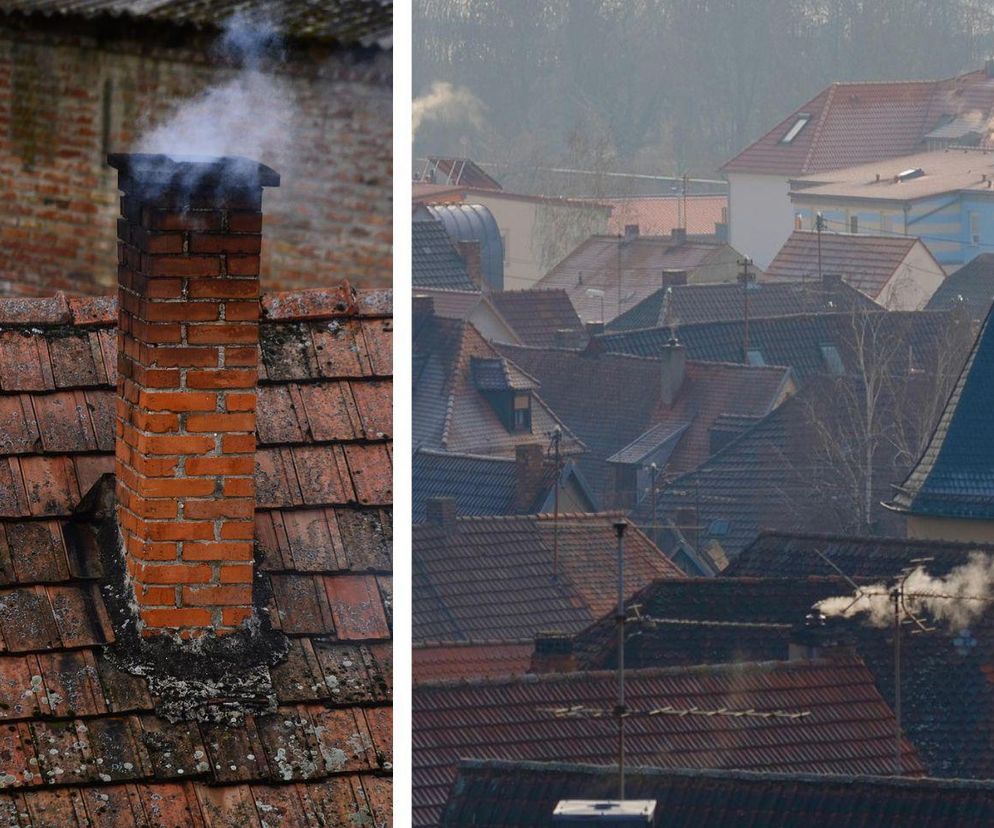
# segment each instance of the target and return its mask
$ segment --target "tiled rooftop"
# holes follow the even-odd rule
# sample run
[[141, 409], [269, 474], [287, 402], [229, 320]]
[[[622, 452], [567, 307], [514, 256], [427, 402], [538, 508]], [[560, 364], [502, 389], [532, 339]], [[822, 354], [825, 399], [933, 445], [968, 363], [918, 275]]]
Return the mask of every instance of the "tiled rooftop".
[[586, 331], [565, 290], [550, 290], [497, 291], [489, 297], [503, 319], [510, 325], [522, 344], [537, 347], [552, 347], [565, 340], [570, 347], [581, 346], [586, 343]]
[[676, 325], [741, 320], [746, 315], [746, 302], [750, 319], [787, 316], [808, 313], [880, 309], [873, 301], [845, 283], [823, 286], [813, 277], [806, 281], [778, 282], [753, 282], [746, 296], [740, 284], [712, 284], [676, 285], [659, 289], [640, 303], [612, 321], [606, 328], [612, 332]]
[[766, 415], [778, 402], [787, 389], [788, 373], [784, 368], [760, 367], [687, 361], [686, 378], [673, 404], [667, 405], [661, 394], [662, 362], [657, 358], [606, 353], [531, 348], [500, 345], [500, 352], [540, 382], [542, 397], [589, 451], [578, 459], [578, 466], [603, 504], [613, 504], [614, 469], [606, 460], [654, 427], [665, 424], [675, 427], [690, 424], [676, 445], [665, 468], [671, 473], [693, 469], [710, 456], [710, 427], [722, 414], [739, 414], [758, 418]]
[[471, 279], [464, 261], [459, 255], [442, 223], [433, 217], [422, 217], [412, 221], [412, 283], [416, 292], [418, 288], [429, 288], [464, 291], [476, 294], [480, 287]]
[[475, 679], [509, 677], [526, 673], [530, 665], [534, 644], [532, 640], [502, 642], [498, 641], [480, 643], [472, 642], [433, 642], [415, 645], [412, 654], [414, 683], [466, 679]]
[[955, 518], [988, 519], [994, 516], [994, 435], [990, 427], [990, 413], [994, 404], [994, 379], [991, 368], [994, 363], [994, 323], [989, 312], [928, 444], [914, 469], [897, 489], [893, 501], [896, 508], [913, 514]]
[[[925, 136], [952, 115], [977, 113], [981, 121], [988, 119], [994, 104], [994, 81], [981, 70], [938, 81], [835, 83], [796, 109], [762, 137], [747, 147], [723, 166], [724, 173], [762, 173], [794, 176], [841, 168], [912, 153], [922, 149]], [[791, 142], [782, 142], [804, 113], [811, 118]]]
[[240, 2], [236, 0], [222, 0], [209, 3], [196, 3], [171, 1], [150, 3], [137, 0], [3, 0], [0, 6], [1, 13], [102, 20], [126, 18], [158, 24], [171, 24], [213, 29], [223, 27], [235, 12], [264, 22], [279, 21], [281, 32], [296, 37], [334, 40], [349, 45], [357, 44], [368, 45], [369, 41], [389, 33], [392, 25], [392, 0], [340, 0], [319, 4], [301, 4], [284, 0], [277, 2]]
[[413, 438], [415, 448], [451, 451], [459, 453], [513, 457], [516, 445], [535, 443], [547, 446], [549, 433], [558, 426], [564, 429], [563, 449], [567, 453], [574, 453], [583, 447], [543, 401], [540, 388], [531, 395], [531, 431], [509, 431], [476, 383], [485, 364], [491, 366], [483, 372], [510, 388], [536, 388], [538, 383], [510, 362], [497, 369], [494, 364], [502, 359], [501, 355], [469, 322], [441, 318], [433, 314], [414, 318], [414, 349]]
[[[660, 288], [662, 272], [670, 270], [689, 271], [691, 281], [717, 281], [712, 264], [731, 248], [714, 242], [689, 241], [680, 243], [667, 236], [639, 236], [633, 239], [618, 236], [594, 235], [583, 242], [545, 275], [536, 285], [541, 289], [561, 289], [566, 291], [579, 316], [585, 321], [610, 321]], [[704, 275], [698, 279], [693, 274], [699, 267]], [[603, 292], [603, 296], [589, 294], [591, 290]], [[619, 288], [619, 267], [622, 284]]]
[[[894, 770], [894, 716], [875, 689], [868, 669], [857, 660], [829, 662], [757, 663], [664, 670], [632, 670], [626, 677], [626, 706], [633, 711], [667, 710], [659, 715], [630, 717], [626, 754], [631, 765], [693, 768], [732, 768], [785, 772], [864, 774], [888, 774]], [[417, 826], [437, 825], [460, 759], [497, 759], [612, 764], [616, 754], [617, 724], [613, 717], [556, 717], [554, 711], [572, 707], [611, 711], [616, 699], [616, 677], [613, 672], [588, 672], [499, 681], [421, 684], [413, 692], [414, 774], [413, 822]], [[906, 774], [921, 775], [924, 768], [907, 742], [902, 755]]]
[[715, 234], [715, 225], [724, 221], [723, 211], [727, 209], [728, 197], [724, 195], [689, 195], [684, 198], [677, 196], [635, 196], [628, 198], [608, 198], [600, 200], [613, 208], [608, 227], [610, 233], [623, 233], [627, 225], [637, 225], [642, 235], [668, 235], [676, 228], [684, 227], [689, 234]]
[[[891, 352], [886, 343], [906, 342], [916, 365], [927, 365], [930, 354], [953, 351], [957, 353], [972, 333], [968, 321], [953, 312], [930, 311], [890, 312], [883, 313], [822, 313], [749, 320], [748, 349], [761, 357], [764, 364], [791, 367], [796, 380], [805, 381], [815, 376], [833, 374], [832, 365], [826, 358], [825, 345], [834, 347], [847, 372], [855, 371], [856, 343], [865, 338], [860, 332], [872, 332], [871, 341], [880, 343], [881, 354]], [[675, 334], [687, 350], [688, 359], [715, 362], [743, 363], [744, 325], [741, 320], [681, 325], [675, 331], [666, 327], [607, 334], [596, 339], [607, 351], [652, 357]]]
[[[613, 524], [619, 516], [608, 514], [565, 514], [556, 522], [551, 515], [457, 518], [449, 526], [428, 522], [413, 527], [413, 637], [415, 641], [503, 641], [529, 639], [541, 631], [577, 632], [602, 615], [613, 605], [616, 586], [616, 536]], [[631, 526], [625, 535], [626, 593], [630, 594], [656, 578], [682, 574], [640, 531]], [[558, 551], [558, 563], [553, 569], [555, 547]]]
[[258, 417], [256, 543], [258, 595], [273, 626], [289, 638], [289, 657], [271, 670], [279, 710], [230, 722], [165, 721], [149, 681], [117, 667], [107, 646], [119, 638], [107, 602], [108, 573], [90, 529], [89, 502], [74, 512], [99, 478], [114, 471], [115, 302], [108, 298], [0, 299], [0, 387], [3, 391], [0, 518], [0, 687], [3, 736], [0, 807], [20, 824], [200, 824], [211, 826], [276, 820], [282, 825], [313, 824], [318, 817], [390, 824], [391, 323], [390, 293], [353, 293], [343, 288], [264, 296]]
[[915, 237], [885, 236], [863, 234], [819, 233], [814, 231], [794, 230], [767, 269], [767, 278], [776, 279], [817, 281], [819, 270], [819, 234], [820, 236], [821, 273], [840, 275], [846, 283], [873, 299], [879, 297], [887, 283], [893, 278], [912, 249], [922, 243]]
[[982, 253], [947, 277], [930, 299], [926, 309], [931, 310], [945, 310], [963, 307], [971, 320], [979, 323], [985, 319], [994, 299], [994, 253]]
[[[689, 770], [642, 767], [630, 769], [626, 775], [626, 797], [653, 801], [667, 828], [729, 828], [736, 825], [771, 828], [865, 828], [868, 824], [901, 826], [905, 828], [981, 828], [994, 822], [994, 782], [896, 778], [888, 776], [824, 775], [718, 770]], [[611, 800], [617, 796], [617, 773], [614, 769], [573, 764], [466, 760], [460, 763], [458, 776], [445, 810], [444, 826], [499, 825], [508, 828], [545, 828], [558, 801], [569, 799]]]

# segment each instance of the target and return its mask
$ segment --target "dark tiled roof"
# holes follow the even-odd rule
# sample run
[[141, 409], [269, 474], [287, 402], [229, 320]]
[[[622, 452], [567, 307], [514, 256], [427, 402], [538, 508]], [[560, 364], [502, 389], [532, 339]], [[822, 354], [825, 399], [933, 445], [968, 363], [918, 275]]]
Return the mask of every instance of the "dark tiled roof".
[[994, 518], [994, 432], [989, 425], [994, 404], [994, 325], [990, 311], [923, 454], [895, 494], [894, 506], [911, 514], [961, 518]]
[[[536, 284], [539, 289], [561, 289], [566, 291], [579, 316], [586, 321], [609, 321], [659, 289], [663, 271], [671, 270], [688, 270], [693, 281], [716, 281], [718, 276], [714, 271], [717, 260], [723, 257], [727, 259], [731, 250], [727, 245], [712, 242], [688, 241], [680, 244], [667, 236], [640, 236], [628, 240], [618, 236], [595, 235], [587, 239], [553, 268]], [[590, 289], [603, 291], [603, 297], [588, 295]], [[703, 275], [696, 279], [692, 274], [699, 268]], [[619, 292], [619, 255], [622, 285]]]
[[869, 582], [892, 577], [918, 558], [928, 557], [933, 559], [929, 569], [942, 574], [967, 561], [971, 551], [984, 548], [974, 544], [934, 540], [918, 540], [899, 537], [869, 537], [777, 532], [763, 532], [732, 561], [722, 575], [731, 577], [800, 578], [810, 576], [833, 576], [840, 570], [857, 582]]
[[510, 326], [524, 345], [543, 347], [562, 345], [570, 347], [582, 347], [587, 341], [586, 331], [565, 290], [523, 290], [492, 293], [489, 298], [502, 317]]
[[[687, 770], [640, 767], [626, 773], [626, 798], [654, 801], [666, 828], [735, 828], [740, 825], [773, 828], [863, 828], [868, 825], [899, 825], [903, 828], [981, 828], [994, 822], [994, 783], [870, 776], [763, 773], [723, 770]], [[565, 764], [468, 760], [460, 763], [458, 776], [445, 810], [444, 826], [499, 825], [503, 828], [547, 828], [557, 802], [567, 799], [611, 800], [617, 796], [617, 772], [610, 768]]]
[[103, 589], [109, 577], [83, 514], [72, 513], [101, 476], [113, 472], [117, 305], [111, 298], [0, 300], [0, 388], [3, 392], [0, 518], [0, 720], [4, 720], [0, 811], [33, 814], [24, 824], [84, 825], [110, 818], [122, 824], [216, 824], [225, 809], [241, 824], [275, 818], [283, 825], [309, 825], [303, 813], [346, 814], [383, 826], [390, 822], [390, 672], [391, 333], [389, 294], [359, 294], [353, 307], [348, 289], [272, 295], [263, 298], [256, 478], [257, 591], [274, 626], [290, 639], [289, 657], [270, 671], [279, 706], [276, 714], [248, 714], [237, 724], [165, 721], [146, 679], [118, 669], [105, 647], [116, 639]]
[[[975, 622], [945, 622], [934, 618], [926, 609], [917, 611], [933, 632], [916, 632], [908, 624], [902, 639], [902, 702], [904, 730], [925, 762], [931, 776], [994, 779], [994, 725], [989, 714], [994, 705], [994, 611], [988, 608]], [[730, 573], [771, 572], [798, 580], [833, 570], [813, 550], [817, 549], [857, 583], [891, 586], [913, 559], [934, 557], [925, 567], [928, 573], [939, 578], [970, 559], [971, 552], [977, 550], [990, 557], [994, 550], [938, 541], [822, 536], [768, 535], [749, 548], [741, 564], [733, 564]], [[894, 701], [894, 652], [891, 626], [881, 630], [860, 622], [859, 615], [848, 629], [857, 650], [874, 674], [876, 683], [885, 700]], [[852, 595], [852, 589], [844, 589], [839, 595]]]
[[[857, 433], [861, 408], [848, 380], [811, 382], [756, 425], [739, 436], [696, 469], [671, 482], [656, 499], [656, 525], [663, 527], [684, 513], [682, 537], [699, 552], [716, 543], [731, 560], [764, 529], [817, 532], [866, 531], [861, 522], [863, 491], [852, 484], [855, 467], [839, 449]], [[903, 380], [881, 398], [878, 424], [883, 432], [921, 439], [929, 425], [921, 419], [923, 395], [917, 391], [920, 374]], [[878, 504], [889, 494], [894, 480], [903, 478], [908, 461], [890, 442], [880, 441], [874, 460], [870, 517], [879, 533], [903, 534], [903, 519]], [[650, 506], [644, 501], [633, 516], [643, 528], [651, 523]], [[661, 546], [670, 551], [674, 543], [660, 539]]]
[[[905, 312], [892, 311], [854, 315], [850, 313], [810, 314], [764, 319], [751, 319], [749, 325], [749, 350], [760, 352], [766, 365], [789, 366], [799, 380], [831, 373], [822, 347], [826, 345], [834, 346], [848, 371], [855, 371], [856, 344], [859, 332], [868, 327], [881, 343], [905, 342], [909, 345], [917, 365], [928, 364], [927, 355], [942, 347], [950, 340], [958, 341], [970, 335], [967, 321], [950, 312], [929, 311]], [[667, 327], [604, 335], [596, 339], [607, 351], [653, 357], [674, 334], [687, 349], [688, 359], [718, 362], [742, 362], [745, 334], [743, 321], [682, 325], [674, 331]]]
[[[870, 673], [862, 663], [854, 660], [830, 662], [760, 663], [665, 670], [633, 670], [626, 675], [626, 704], [629, 710], [647, 712], [661, 708], [800, 713], [805, 716], [664, 715], [631, 718], [626, 754], [631, 765], [696, 768], [734, 768], [788, 772], [887, 774], [894, 769], [894, 716], [874, 687]], [[573, 706], [611, 710], [616, 700], [616, 677], [614, 672], [587, 672], [503, 681], [420, 685], [414, 691], [413, 822], [419, 826], [437, 824], [460, 758], [581, 762], [595, 764], [613, 764], [616, 753], [617, 724], [613, 717], [556, 718], [552, 711]], [[920, 775], [924, 769], [908, 743], [904, 750], [905, 772]]]
[[[767, 278], [795, 280], [818, 280], [818, 236], [821, 235], [821, 273], [839, 274], [845, 282], [871, 298], [878, 298], [886, 285], [895, 275], [916, 244], [921, 244], [916, 237], [859, 234], [819, 233], [814, 231], [794, 230], [767, 269]], [[935, 269], [941, 273], [941, 269], [936, 262]]]
[[[503, 360], [502, 356], [470, 323], [431, 315], [415, 321], [413, 349], [415, 359], [413, 405], [413, 438], [415, 447], [494, 456], [513, 456], [516, 445], [534, 443], [546, 446], [549, 432], [561, 424], [552, 410], [542, 400], [540, 391], [532, 394], [531, 415], [532, 428], [530, 432], [509, 432], [490, 403], [475, 384], [474, 362]], [[535, 387], [534, 379], [506, 360], [500, 371], [491, 371], [500, 382], [515, 388]], [[583, 448], [565, 427], [564, 451], [571, 453]]]
[[[846, 581], [835, 572], [825, 576], [735, 578], [731, 577], [670, 579], [653, 582], [628, 599], [630, 624], [626, 638], [626, 668], [659, 667], [746, 661], [787, 660], [790, 629], [804, 621], [812, 606], [818, 601], [851, 591]], [[617, 631], [614, 617], [606, 616], [573, 637], [578, 669], [614, 669], [617, 656]]]
[[[526, 505], [519, 507], [515, 504], [516, 467], [514, 459], [431, 451], [422, 449], [415, 452], [412, 465], [412, 522], [419, 523], [425, 519], [426, 503], [430, 498], [449, 497], [455, 498], [457, 515], [466, 516], [529, 514], [537, 513], [548, 499], [555, 481], [555, 471], [551, 463], [545, 465], [543, 478], [538, 481]], [[587, 485], [580, 477], [572, 460], [565, 463], [560, 480], [562, 490], [578, 491], [583, 496]], [[584, 498], [593, 510], [592, 494], [587, 491]]]
[[390, 33], [392, 25], [392, 0], [336, 0], [319, 4], [304, 4], [283, 0], [275, 2], [243, 2], [239, 0], [215, 0], [209, 3], [184, 2], [180, 0], [168, 0], [150, 3], [137, 0], [3, 0], [0, 4], [0, 13], [99, 20], [125, 18], [159, 24], [170, 24], [212, 29], [222, 28], [235, 13], [268, 26], [275, 20], [281, 34], [309, 39], [331, 40], [346, 44], [366, 44]]
[[614, 470], [605, 460], [660, 424], [672, 426], [690, 424], [671, 455], [667, 469], [680, 472], [694, 468], [710, 455], [710, 427], [718, 416], [731, 413], [762, 417], [778, 402], [788, 377], [783, 368], [753, 368], [748, 366], [687, 361], [685, 382], [672, 406], [661, 400], [661, 361], [653, 358], [635, 358], [629, 355], [601, 353], [592, 348], [585, 352], [505, 346], [497, 346], [502, 353], [541, 383], [542, 397], [589, 450], [578, 459], [578, 465], [603, 504], [613, 503]]
[[413, 683], [466, 679], [477, 679], [509, 677], [526, 673], [530, 665], [534, 644], [533, 640], [502, 642], [441, 642], [415, 645], [412, 654]]
[[972, 320], [979, 322], [985, 319], [994, 301], [994, 254], [984, 253], [977, 256], [968, 263], [947, 277], [933, 295], [927, 306], [927, 310], [944, 310], [962, 307]]
[[420, 218], [412, 221], [412, 281], [415, 291], [420, 287], [473, 292], [479, 292], [479, 286], [474, 283], [467, 270], [465, 262], [460, 256], [441, 222], [433, 218]]
[[[610, 332], [744, 319], [746, 297], [740, 284], [718, 284], [675, 285], [657, 290], [640, 303], [612, 321], [607, 327]], [[873, 301], [845, 283], [823, 287], [807, 282], [763, 282], [752, 282], [748, 295], [748, 316], [752, 319], [786, 316], [808, 313], [850, 311], [855, 309], [874, 310], [879, 308]]]
[[[843, 168], [867, 162], [909, 154], [921, 148], [926, 134], [937, 127], [948, 114], [979, 113], [981, 121], [986, 121], [994, 102], [994, 82], [981, 69], [955, 78], [938, 81], [835, 83], [799, 108], [723, 166], [725, 172], [767, 173], [789, 176]], [[803, 112], [812, 118], [790, 143], [781, 142]]]
[[[413, 528], [413, 638], [417, 641], [500, 641], [529, 638], [546, 629], [573, 632], [583, 628], [612, 607], [615, 592], [616, 536], [612, 523], [618, 516], [601, 514], [575, 515], [560, 516], [557, 533], [552, 516], [488, 517], [458, 518], [451, 526], [423, 523]], [[626, 589], [629, 594], [655, 578], [679, 575], [679, 570], [633, 526], [626, 535]], [[554, 534], [558, 536], [558, 569], [553, 570]]]

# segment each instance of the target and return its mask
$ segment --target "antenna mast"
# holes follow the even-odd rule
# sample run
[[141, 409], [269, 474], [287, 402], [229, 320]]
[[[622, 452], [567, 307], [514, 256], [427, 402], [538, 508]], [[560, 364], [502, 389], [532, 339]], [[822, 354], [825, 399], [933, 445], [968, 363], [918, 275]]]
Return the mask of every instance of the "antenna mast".
[[625, 754], [624, 721], [626, 713], [625, 700], [624, 667], [625, 621], [626, 617], [624, 603], [624, 533], [628, 522], [622, 519], [614, 523], [617, 539], [617, 557], [618, 571], [616, 620], [618, 632], [618, 703], [615, 711], [618, 721], [618, 758], [619, 780], [619, 800], [625, 800], [625, 773], [624, 768]]

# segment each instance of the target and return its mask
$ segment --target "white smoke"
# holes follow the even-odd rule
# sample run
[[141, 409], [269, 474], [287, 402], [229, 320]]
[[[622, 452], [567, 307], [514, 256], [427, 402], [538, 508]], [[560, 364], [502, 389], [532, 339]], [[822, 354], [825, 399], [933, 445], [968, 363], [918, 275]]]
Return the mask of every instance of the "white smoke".
[[434, 82], [427, 93], [414, 99], [412, 109], [413, 132], [415, 136], [421, 126], [429, 121], [446, 122], [456, 124], [467, 124], [478, 130], [483, 129], [485, 106], [469, 89], [446, 82]]
[[263, 67], [270, 67], [284, 60], [283, 49], [277, 26], [270, 21], [250, 20], [242, 14], [235, 14], [228, 22], [214, 50], [217, 57], [241, 67], [230, 81], [208, 89], [200, 95], [182, 103], [170, 117], [146, 131], [137, 142], [136, 151], [171, 155], [220, 156], [239, 155], [277, 165], [290, 141], [288, 136], [295, 118], [294, 98], [291, 87], [277, 75], [263, 71]]
[[[972, 552], [967, 563], [955, 568], [943, 577], [930, 576], [921, 565], [903, 579], [904, 609], [919, 618], [924, 618], [953, 630], [968, 628], [981, 617], [994, 598], [994, 556], [978, 552]], [[859, 593], [826, 599], [816, 605], [824, 615], [849, 617], [867, 613], [871, 624], [882, 628], [894, 623], [894, 606], [892, 594], [901, 582], [896, 581], [889, 585], [882, 582], [863, 587]]]

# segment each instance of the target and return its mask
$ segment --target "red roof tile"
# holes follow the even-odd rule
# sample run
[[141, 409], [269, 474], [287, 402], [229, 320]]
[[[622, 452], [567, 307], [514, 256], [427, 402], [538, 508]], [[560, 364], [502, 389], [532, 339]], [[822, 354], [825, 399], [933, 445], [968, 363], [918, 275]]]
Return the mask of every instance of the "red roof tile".
[[413, 681], [417, 683], [465, 679], [501, 678], [524, 674], [528, 671], [534, 647], [533, 640], [510, 642], [485, 642], [428, 643], [415, 645], [412, 653], [413, 665]]
[[613, 234], [623, 233], [627, 225], [637, 225], [641, 235], [670, 235], [674, 229], [684, 227], [689, 234], [714, 234], [716, 224], [727, 222], [728, 197], [724, 195], [697, 195], [684, 198], [677, 196], [637, 196], [629, 198], [601, 199], [613, 207], [607, 230]]
[[160, 718], [146, 679], [119, 670], [102, 649], [116, 638], [105, 603], [100, 551], [83, 514], [73, 511], [102, 475], [114, 472], [115, 301], [102, 297], [0, 302], [0, 431], [0, 716], [10, 727], [0, 734], [0, 751], [7, 757], [0, 780], [0, 813], [29, 813], [33, 824], [166, 824], [185, 825], [308, 824], [337, 818], [384, 826], [389, 816], [389, 606], [391, 468], [390, 405], [389, 296], [345, 288], [263, 298], [256, 529], [262, 592], [269, 591], [273, 625], [291, 639], [289, 660], [272, 671], [278, 707], [275, 714], [246, 716], [241, 724], [194, 722], [171, 724]]
[[[843, 168], [863, 163], [910, 154], [922, 148], [926, 134], [940, 125], [944, 116], [979, 112], [982, 120], [986, 120], [994, 106], [994, 81], [982, 70], [939, 81], [835, 83], [804, 104], [723, 166], [723, 172], [763, 173], [790, 176]], [[811, 115], [810, 120], [789, 144], [781, 142], [803, 114]]]

